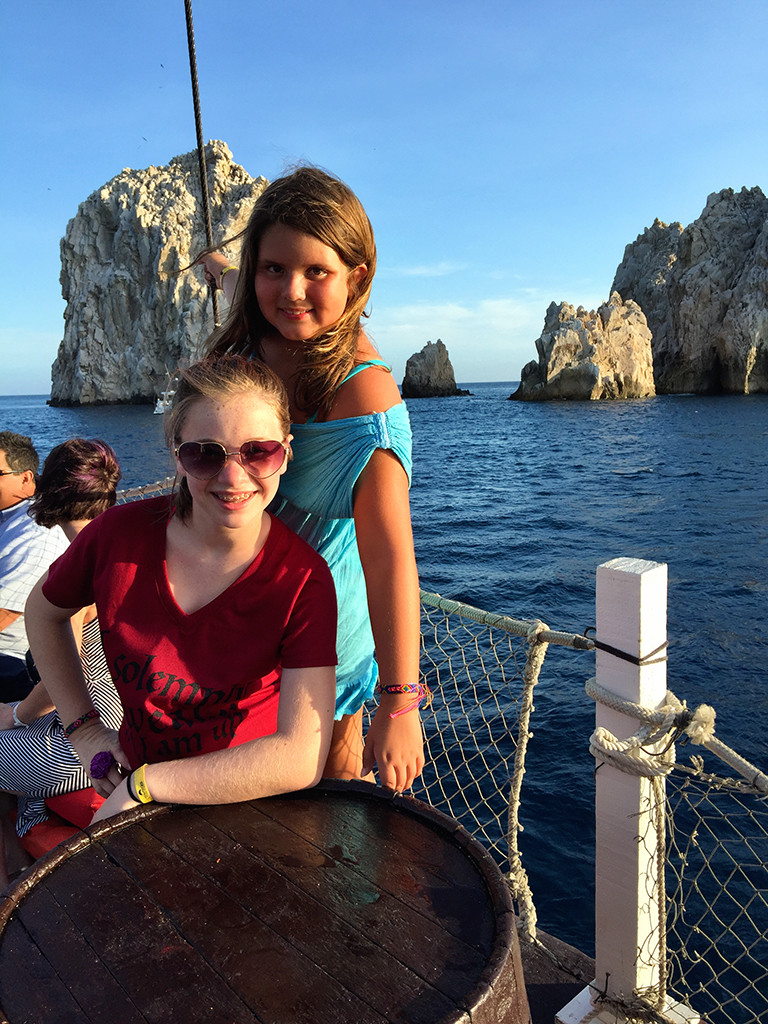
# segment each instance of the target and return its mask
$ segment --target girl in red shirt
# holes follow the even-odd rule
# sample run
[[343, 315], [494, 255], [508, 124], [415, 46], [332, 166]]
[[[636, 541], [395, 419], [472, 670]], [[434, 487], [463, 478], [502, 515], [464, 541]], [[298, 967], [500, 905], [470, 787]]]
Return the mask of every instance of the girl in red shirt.
[[[223, 804], [309, 787], [320, 779], [334, 723], [336, 603], [330, 572], [316, 552], [266, 512], [290, 456], [290, 423], [285, 390], [276, 375], [260, 362], [226, 355], [198, 363], [183, 372], [165, 431], [176, 461], [179, 484], [174, 495], [117, 506], [86, 527], [31, 595], [27, 608], [30, 647], [70, 739], [97, 792], [106, 798], [94, 821], [145, 801]], [[105, 654], [126, 715], [119, 735], [103, 725], [88, 696], [68, 621], [79, 607], [96, 602]]]

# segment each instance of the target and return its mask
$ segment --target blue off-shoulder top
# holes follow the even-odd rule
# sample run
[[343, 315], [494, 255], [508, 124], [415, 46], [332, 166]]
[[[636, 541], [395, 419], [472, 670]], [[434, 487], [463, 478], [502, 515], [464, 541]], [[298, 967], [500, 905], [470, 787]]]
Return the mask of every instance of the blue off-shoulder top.
[[[294, 456], [281, 480], [280, 487], [270, 511], [315, 548], [329, 565], [336, 587], [338, 605], [336, 718], [357, 712], [373, 694], [378, 675], [368, 610], [366, 585], [358, 551], [353, 514], [353, 493], [356, 482], [376, 448], [392, 451], [404, 467], [410, 485], [412, 470], [412, 434], [406, 405], [400, 403], [383, 412], [345, 419], [292, 425]], [[354, 373], [372, 364], [368, 363], [355, 368]]]

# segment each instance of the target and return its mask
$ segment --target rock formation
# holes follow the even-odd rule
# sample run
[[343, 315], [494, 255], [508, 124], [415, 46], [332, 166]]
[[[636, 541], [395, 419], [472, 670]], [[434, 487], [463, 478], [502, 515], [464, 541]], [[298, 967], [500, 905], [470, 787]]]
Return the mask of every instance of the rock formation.
[[732, 188], [710, 195], [701, 216], [684, 230], [678, 222], [668, 226], [658, 220], [625, 249], [624, 259], [617, 271], [612, 288], [640, 305], [651, 329], [656, 388], [659, 393], [755, 393], [768, 391], [768, 200], [760, 188], [743, 189], [737, 194]]
[[645, 317], [635, 301], [623, 301], [619, 293], [615, 293], [596, 311], [587, 312], [582, 306], [576, 309], [567, 303], [551, 303], [547, 311], [543, 333], [536, 342], [539, 359], [528, 363], [522, 370], [520, 387], [510, 398], [523, 400], [644, 398], [655, 395], [651, 348], [651, 336]]
[[412, 355], [407, 361], [401, 389], [403, 398], [441, 397], [471, 394], [469, 391], [457, 389], [454, 371], [446, 347], [439, 338], [436, 343], [428, 342], [421, 351]]
[[[206, 244], [196, 151], [170, 160], [169, 166], [123, 171], [81, 204], [61, 243], [63, 296], [66, 302], [64, 337], [52, 368], [51, 404], [60, 405], [151, 401], [166, 382], [166, 372], [194, 359], [212, 327], [212, 310], [202, 272], [183, 270]], [[264, 178], [253, 179], [235, 163], [225, 143], [214, 141], [205, 146], [211, 215], [215, 243], [232, 236], [244, 228], [256, 198], [267, 184]], [[236, 260], [236, 250], [226, 255]]]

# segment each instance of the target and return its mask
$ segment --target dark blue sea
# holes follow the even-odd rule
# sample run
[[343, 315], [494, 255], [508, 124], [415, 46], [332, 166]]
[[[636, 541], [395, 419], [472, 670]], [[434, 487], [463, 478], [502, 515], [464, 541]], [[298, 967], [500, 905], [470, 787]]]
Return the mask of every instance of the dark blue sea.
[[[413, 523], [422, 586], [443, 595], [520, 618], [542, 618], [551, 628], [579, 632], [594, 624], [595, 569], [600, 563], [620, 555], [669, 563], [669, 687], [691, 706], [705, 701], [717, 709], [717, 735], [766, 770], [768, 750], [768, 396], [673, 396], [618, 403], [520, 403], [506, 401], [515, 383], [464, 384], [471, 396], [409, 401], [414, 433]], [[550, 648], [537, 692], [532, 741], [523, 794], [521, 845], [539, 916], [539, 926], [589, 953], [593, 951], [593, 762], [587, 749], [595, 708], [584, 694], [584, 682], [595, 666], [592, 655]], [[31, 435], [43, 457], [58, 442], [74, 435], [107, 439], [116, 450], [124, 471], [123, 486], [134, 486], [166, 477], [171, 465], [162, 443], [162, 422], [149, 405], [64, 409], [47, 407], [44, 396], [0, 397], [0, 427]]]

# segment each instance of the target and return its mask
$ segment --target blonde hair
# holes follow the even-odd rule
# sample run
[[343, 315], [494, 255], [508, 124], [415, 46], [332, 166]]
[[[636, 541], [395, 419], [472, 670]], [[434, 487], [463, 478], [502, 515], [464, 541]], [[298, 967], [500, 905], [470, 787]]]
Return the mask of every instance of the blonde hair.
[[[170, 411], [165, 413], [163, 425], [166, 442], [172, 451], [182, 442], [181, 433], [192, 407], [202, 399], [218, 400], [248, 394], [268, 405], [276, 415], [284, 439], [290, 434], [290, 415], [286, 390], [278, 376], [261, 361], [231, 354], [218, 355], [214, 354], [177, 372], [179, 380]], [[192, 499], [185, 476], [178, 481], [174, 512], [181, 520], [189, 516], [192, 506]]]
[[335, 251], [350, 273], [363, 265], [366, 272], [359, 281], [349, 280], [350, 294], [345, 310], [337, 322], [305, 348], [305, 356], [296, 379], [295, 398], [297, 406], [306, 412], [327, 411], [338, 386], [354, 364], [361, 327], [360, 322], [369, 299], [376, 266], [376, 251], [373, 229], [362, 205], [352, 190], [341, 180], [315, 167], [303, 166], [270, 184], [258, 199], [246, 229], [237, 238], [242, 238], [239, 277], [226, 323], [208, 340], [207, 351], [212, 354], [228, 352], [263, 358], [261, 340], [275, 330], [262, 314], [256, 298], [254, 284], [261, 240], [268, 227], [279, 224], [316, 238]]

